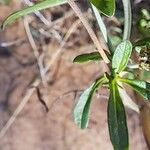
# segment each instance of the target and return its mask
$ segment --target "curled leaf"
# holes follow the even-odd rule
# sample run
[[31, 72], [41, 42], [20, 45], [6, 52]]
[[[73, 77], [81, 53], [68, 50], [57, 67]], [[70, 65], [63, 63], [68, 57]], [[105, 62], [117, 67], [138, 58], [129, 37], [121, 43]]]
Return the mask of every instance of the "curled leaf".
[[75, 63], [81, 63], [93, 61], [97, 61], [102, 60], [102, 58], [100, 54], [98, 53], [100, 52], [91, 52], [93, 53], [88, 53], [79, 55], [76, 57], [75, 58], [73, 61]]
[[98, 10], [105, 15], [110, 17], [114, 15], [115, 11], [115, 0], [91, 0], [91, 3], [96, 7], [97, 7]]
[[15, 20], [18, 19], [18, 18], [34, 12], [37, 11], [51, 7], [59, 5], [66, 3], [67, 3], [67, 0], [46, 0], [42, 1], [32, 6], [30, 6], [21, 10], [15, 12], [8, 16], [4, 21], [1, 26], [1, 29], [4, 29], [6, 25], [10, 24], [11, 23]]
[[76, 105], [75, 106], [73, 114], [74, 116], [74, 120], [78, 127], [83, 129], [87, 127], [89, 120], [90, 107], [92, 99], [92, 97], [96, 89], [105, 82], [106, 82], [106, 78], [104, 76], [99, 78], [92, 84], [92, 85], [83, 92], [78, 101]]

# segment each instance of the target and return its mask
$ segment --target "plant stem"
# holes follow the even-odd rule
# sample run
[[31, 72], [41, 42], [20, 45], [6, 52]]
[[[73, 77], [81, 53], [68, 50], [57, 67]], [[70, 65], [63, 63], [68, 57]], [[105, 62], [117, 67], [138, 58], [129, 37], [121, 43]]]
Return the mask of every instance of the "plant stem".
[[109, 63], [110, 62], [102, 47], [101, 46], [99, 41], [94, 32], [87, 21], [83, 15], [81, 11], [74, 1], [75, 0], [68, 0], [68, 3], [80, 19], [86, 29], [95, 45], [97, 48], [101, 56], [105, 62], [105, 63]]
[[130, 0], [122, 0], [124, 9], [124, 17], [125, 19], [124, 23], [124, 27], [123, 40], [129, 40], [130, 38], [131, 31], [131, 27], [132, 23], [131, 24], [132, 19], [131, 8], [131, 4]]

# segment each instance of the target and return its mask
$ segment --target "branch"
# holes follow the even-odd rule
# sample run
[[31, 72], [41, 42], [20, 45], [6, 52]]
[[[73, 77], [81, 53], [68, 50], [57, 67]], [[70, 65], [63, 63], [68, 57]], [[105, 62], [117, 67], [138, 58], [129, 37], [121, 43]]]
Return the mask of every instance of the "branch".
[[101, 56], [105, 62], [105, 63], [109, 63], [110, 62], [102, 47], [101, 46], [99, 41], [94, 32], [90, 26], [86, 19], [83, 15], [81, 11], [74, 1], [75, 0], [68, 0], [68, 3], [77, 15], [83, 24], [89, 34], [91, 38], [98, 50]]

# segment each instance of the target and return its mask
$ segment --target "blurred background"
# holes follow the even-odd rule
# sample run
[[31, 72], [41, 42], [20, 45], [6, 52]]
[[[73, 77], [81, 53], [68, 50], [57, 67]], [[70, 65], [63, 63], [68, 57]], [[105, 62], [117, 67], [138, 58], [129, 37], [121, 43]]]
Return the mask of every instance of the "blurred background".
[[[24, 98], [28, 99], [26, 103], [22, 104], [23, 109], [16, 118], [15, 121], [0, 140], [0, 150], [104, 150], [111, 150], [113, 149], [109, 139], [107, 123], [107, 110], [108, 90], [104, 88], [97, 92], [93, 100], [91, 117], [88, 129], [84, 130], [78, 129], [74, 123], [72, 117], [72, 110], [76, 100], [84, 89], [99, 75], [105, 72], [106, 68], [104, 67], [103, 62], [83, 64], [73, 64], [73, 59], [78, 55], [87, 52], [92, 52], [95, 48], [88, 34], [80, 21], [71, 8], [66, 4], [31, 14], [16, 21], [7, 27], [4, 31], [0, 31], [0, 130], [4, 127]], [[150, 31], [143, 29], [143, 21], [150, 25], [150, 18], [148, 13], [150, 12], [150, 0], [132, 0], [133, 14], [133, 29], [132, 40], [149, 35]], [[130, 140], [130, 150], [147, 150], [142, 132], [138, 114], [127, 108], [126, 110], [127, 114]], [[123, 17], [122, 2], [118, 0], [117, 5], [116, 17], [108, 19], [104, 18], [108, 31], [112, 37], [113, 44], [117, 45], [121, 39], [123, 27]], [[23, 1], [13, 0], [0, 0], [0, 23], [12, 12], [37, 2], [38, 1], [21, 0]], [[86, 1], [79, 0], [77, 3], [90, 23], [104, 48], [106, 47], [100, 34], [95, 19]], [[46, 66], [49, 66], [46, 74], [44, 73]]]

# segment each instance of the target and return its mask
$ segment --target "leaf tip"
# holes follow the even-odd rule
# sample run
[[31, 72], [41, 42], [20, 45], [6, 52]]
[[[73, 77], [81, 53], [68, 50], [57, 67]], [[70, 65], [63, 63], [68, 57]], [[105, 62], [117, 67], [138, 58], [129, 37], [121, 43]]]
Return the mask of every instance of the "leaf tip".
[[2, 24], [0, 26], [0, 30], [4, 30], [7, 25], [8, 25], [7, 18], [2, 22]]
[[5, 26], [4, 21], [0, 26], [0, 30], [2, 30], [2, 32], [5, 28]]
[[73, 60], [73, 63], [78, 63], [78, 62], [75, 57]]

